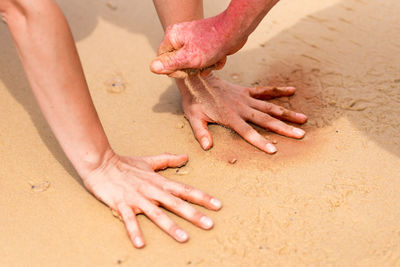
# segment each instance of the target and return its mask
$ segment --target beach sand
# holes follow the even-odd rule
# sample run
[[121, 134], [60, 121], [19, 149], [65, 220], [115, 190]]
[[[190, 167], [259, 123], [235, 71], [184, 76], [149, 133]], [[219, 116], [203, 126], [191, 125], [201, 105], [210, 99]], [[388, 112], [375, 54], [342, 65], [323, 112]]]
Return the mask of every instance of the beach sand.
[[[191, 236], [187, 244], [176, 243], [144, 216], [138, 216], [147, 244], [143, 250], [137, 250], [131, 244], [122, 222], [113, 216], [110, 210], [87, 192], [57, 143], [35, 102], [5, 24], [0, 24], [0, 161], [0, 266], [308, 266], [392, 266], [400, 264], [400, 28], [399, 24], [400, 4], [399, 0], [325, 0], [281, 1], [263, 21], [240, 52], [229, 58], [226, 67], [216, 73], [220, 77], [246, 86], [263, 84], [297, 86], [296, 96], [273, 101], [308, 115], [307, 136], [300, 141], [279, 136], [258, 128], [265, 135], [277, 142], [278, 154], [270, 156], [256, 149], [230, 130], [216, 125], [210, 126], [214, 139], [214, 147], [206, 152], [201, 149], [182, 113], [179, 93], [173, 81], [167, 77], [154, 75], [149, 70], [149, 65], [162, 38], [162, 30], [150, 1], [100, 0], [61, 0], [60, 4], [71, 24], [95, 104], [112, 146], [118, 153], [126, 155], [152, 155], [164, 152], [189, 154], [190, 160], [181, 176], [173, 168], [160, 173], [166, 177], [189, 184], [216, 196], [223, 201], [224, 207], [218, 213], [199, 208], [215, 220], [215, 228], [210, 231], [204, 231], [169, 213]], [[224, 9], [229, 1], [209, 1], [205, 2], [207, 16], [215, 15]], [[234, 165], [227, 162], [233, 158], [238, 159]]]

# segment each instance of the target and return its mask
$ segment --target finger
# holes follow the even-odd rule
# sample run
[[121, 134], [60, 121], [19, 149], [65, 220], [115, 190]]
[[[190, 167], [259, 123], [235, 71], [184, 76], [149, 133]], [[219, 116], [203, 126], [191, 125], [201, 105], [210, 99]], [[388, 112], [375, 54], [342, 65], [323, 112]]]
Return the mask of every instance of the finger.
[[212, 136], [207, 126], [207, 121], [191, 116], [188, 118], [194, 134], [196, 138], [201, 145], [204, 150], [207, 150], [211, 148], [213, 144], [213, 141]]
[[175, 24], [168, 27], [165, 32], [164, 37], [159, 47], [158, 51], [158, 55], [159, 55], [176, 50], [177, 50], [183, 46], [183, 45], [184, 44], [179, 41], [180, 39], [178, 34], [177, 33], [179, 26]]
[[302, 124], [306, 122], [307, 120], [307, 116], [301, 113], [299, 113], [292, 111], [280, 106], [276, 105], [275, 104], [263, 101], [254, 99], [253, 98], [250, 102], [251, 107], [280, 119], [286, 120], [292, 122]]
[[214, 69], [215, 68], [206, 68], [200, 72], [200, 75], [203, 77], [205, 77], [211, 74]]
[[163, 191], [160, 190], [152, 193], [157, 201], [164, 207], [185, 219], [191, 222], [195, 225], [204, 229], [211, 229], [214, 224], [211, 218], [200, 212], [183, 200]]
[[294, 94], [296, 90], [294, 87], [284, 87], [264, 86], [261, 86], [257, 87], [249, 88], [249, 93], [251, 97], [258, 99], [264, 100], [268, 100], [273, 98], [286, 96], [290, 96]]
[[224, 58], [215, 64], [215, 68], [213, 69], [218, 70], [222, 69], [225, 65], [227, 60], [227, 57], [224, 57]]
[[187, 72], [180, 70], [173, 72], [170, 74], [168, 74], [169, 77], [177, 79], [184, 79], [188, 77], [189, 76]]
[[299, 139], [304, 137], [305, 133], [302, 129], [296, 127], [290, 126], [287, 124], [283, 122], [257, 110], [254, 109], [248, 112], [251, 114], [246, 114], [246, 119], [262, 127], [270, 130], [277, 133], [288, 137], [297, 138]]
[[188, 156], [186, 154], [176, 155], [166, 153], [163, 154], [154, 156], [144, 157], [141, 158], [148, 163], [149, 163], [153, 170], [159, 170], [171, 167], [172, 168], [181, 167], [186, 164], [188, 160]]
[[143, 199], [142, 203], [141, 208], [145, 215], [152, 220], [155, 224], [172, 237], [179, 242], [185, 242], [187, 241], [189, 237], [187, 233], [175, 223], [158, 207], [149, 201]]
[[173, 45], [170, 41], [169, 36], [168, 34], [165, 34], [163, 39], [159, 47], [158, 51], [158, 55], [164, 54], [165, 53], [174, 51], [175, 49]]
[[198, 55], [194, 55], [189, 58], [190, 53], [189, 53], [184, 49], [180, 49], [171, 52], [167, 52], [158, 56], [157, 58], [153, 60], [150, 67], [152, 72], [159, 74], [170, 74], [178, 70], [188, 69], [192, 68], [196, 69], [200, 67], [196, 63]]
[[185, 184], [177, 182], [172, 181], [168, 180], [164, 185], [163, 188], [167, 191], [180, 198], [188, 201], [195, 204], [200, 205], [209, 209], [214, 210], [218, 210], [222, 208], [222, 202], [216, 198], [211, 196], [204, 192], [200, 190]]
[[238, 119], [234, 121], [229, 125], [233, 130], [234, 130], [248, 142], [263, 151], [270, 154], [273, 154], [277, 152], [277, 150], [275, 146], [265, 138], [258, 133], [258, 132], [242, 119]]
[[217, 63], [205, 68], [201, 71], [201, 76], [204, 77], [208, 76], [214, 70], [219, 70], [223, 68], [227, 60], [227, 57], [224, 57], [223, 59], [218, 62]]
[[129, 235], [132, 242], [136, 248], [141, 248], [145, 246], [144, 240], [137, 221], [136, 219], [136, 215], [133, 211], [131, 207], [124, 203], [120, 203], [117, 207], [121, 215], [124, 222]]

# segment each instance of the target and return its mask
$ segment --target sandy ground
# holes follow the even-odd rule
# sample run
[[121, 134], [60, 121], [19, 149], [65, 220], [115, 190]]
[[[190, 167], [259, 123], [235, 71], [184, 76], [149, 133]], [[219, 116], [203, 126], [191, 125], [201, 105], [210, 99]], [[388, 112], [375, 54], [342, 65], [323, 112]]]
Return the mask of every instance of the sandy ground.
[[[303, 141], [296, 141], [263, 131], [265, 135], [277, 141], [278, 154], [269, 156], [252, 147], [231, 131], [219, 126], [211, 126], [216, 146], [209, 152], [202, 151], [183, 117], [177, 88], [169, 78], [153, 75], [147, 68], [162, 37], [162, 31], [150, 1], [114, 0], [115, 9], [108, 7], [105, 0], [62, 0], [60, 4], [71, 23], [95, 103], [112, 145], [121, 154], [148, 155], [164, 152], [178, 153], [187, 152], [191, 160], [186, 167], [188, 174], [179, 177], [174, 170], [163, 171], [164, 176], [190, 184], [213, 194], [223, 200], [224, 208], [219, 212], [204, 211], [217, 222], [213, 231], [203, 231], [172, 215], [191, 235], [191, 240], [183, 245], [176, 243], [143, 216], [138, 217], [148, 244], [144, 250], [135, 250], [127, 237], [123, 224], [111, 215], [111, 211], [86, 192], [41, 115], [32, 96], [5, 24], [0, 26], [0, 161], [0, 266], [7, 266], [206, 266], [400, 266], [400, 91], [400, 0], [354, 0], [313, 0], [281, 1], [253, 34], [242, 51], [229, 59], [227, 66], [217, 74], [229, 81], [246, 85], [257, 84], [296, 85], [299, 89], [296, 96], [276, 101], [283, 105], [308, 114], [311, 120], [304, 127], [309, 133]], [[210, 1], [206, 2], [206, 14], [210, 16], [223, 10], [228, 1]], [[239, 160], [233, 165], [226, 162], [232, 156]], [[46, 180], [50, 183], [33, 189], [30, 184], [38, 185]], [[117, 90], [111, 88], [110, 83], [117, 83]]]

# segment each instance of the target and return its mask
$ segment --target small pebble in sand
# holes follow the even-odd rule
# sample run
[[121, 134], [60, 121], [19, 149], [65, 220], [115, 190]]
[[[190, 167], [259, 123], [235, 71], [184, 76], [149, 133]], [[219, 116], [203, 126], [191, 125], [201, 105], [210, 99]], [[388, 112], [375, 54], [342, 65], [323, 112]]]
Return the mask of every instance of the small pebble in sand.
[[185, 125], [183, 122], [178, 122], [176, 126], [176, 128], [181, 129], [183, 129]]
[[278, 143], [277, 140], [273, 139], [271, 142], [274, 144], [277, 144]]
[[238, 75], [240, 74], [235, 73], [231, 74], [232, 79], [235, 80], [239, 80], [240, 76]]
[[119, 265], [127, 261], [128, 260], [128, 256], [126, 256], [120, 259], [118, 259], [116, 263]]
[[119, 94], [126, 90], [126, 84], [122, 76], [118, 74], [113, 77], [105, 81], [106, 88], [107, 92], [115, 94]]
[[396, 83], [400, 83], [400, 79], [395, 79], [394, 82]]
[[31, 187], [32, 191], [37, 192], [41, 192], [45, 191], [50, 187], [51, 183], [48, 181], [42, 181], [44, 182], [34, 183], [29, 183]]
[[117, 10], [118, 7], [117, 6], [113, 1], [107, 1], [106, 5], [109, 9], [113, 10]]
[[231, 164], [235, 164], [237, 162], [237, 158], [233, 157], [232, 157], [228, 159], [228, 162]]
[[188, 170], [184, 168], [181, 168], [176, 170], [176, 174], [181, 175], [186, 175], [190, 172]]

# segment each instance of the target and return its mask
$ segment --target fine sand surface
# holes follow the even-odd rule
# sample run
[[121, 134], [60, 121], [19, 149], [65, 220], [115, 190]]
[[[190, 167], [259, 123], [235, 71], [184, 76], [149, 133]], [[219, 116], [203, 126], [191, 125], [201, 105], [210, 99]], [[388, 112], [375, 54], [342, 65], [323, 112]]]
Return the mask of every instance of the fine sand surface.
[[[178, 244], [142, 215], [138, 217], [147, 242], [146, 249], [136, 250], [130, 243], [123, 224], [111, 214], [109, 209], [87, 193], [45, 122], [33, 98], [6, 27], [0, 24], [0, 203], [0, 266], [209, 266], [400, 266], [400, 20], [400, 0], [313, 0], [281, 1], [260, 25], [243, 50], [229, 59], [226, 67], [216, 75], [232, 82], [247, 85], [255, 84], [294, 85], [299, 89], [294, 97], [281, 99], [276, 102], [309, 115], [309, 121], [303, 128], [308, 131], [304, 140], [298, 141], [261, 131], [277, 142], [279, 152], [272, 156], [257, 150], [228, 129], [212, 125], [215, 147], [205, 153], [195, 140], [190, 127], [183, 117], [178, 90], [171, 79], [151, 74], [148, 66], [162, 37], [162, 32], [151, 1], [117, 0], [108, 5], [106, 0], [64, 0], [59, 2], [71, 23], [95, 104], [112, 145], [119, 154], [150, 155], [165, 152], [189, 154], [190, 160], [183, 175], [178, 175], [174, 169], [163, 171], [165, 177], [187, 183], [215, 195], [223, 201], [224, 207], [219, 213], [202, 209], [216, 221], [212, 231], [204, 231], [173, 215], [169, 215], [190, 233], [191, 239], [186, 245]], [[209, 1], [205, 3], [207, 17], [216, 14], [224, 9], [228, 1]], [[238, 160], [234, 165], [227, 163], [232, 156]]]

